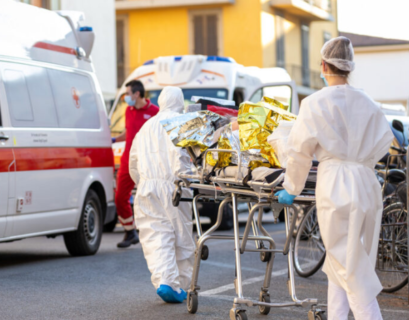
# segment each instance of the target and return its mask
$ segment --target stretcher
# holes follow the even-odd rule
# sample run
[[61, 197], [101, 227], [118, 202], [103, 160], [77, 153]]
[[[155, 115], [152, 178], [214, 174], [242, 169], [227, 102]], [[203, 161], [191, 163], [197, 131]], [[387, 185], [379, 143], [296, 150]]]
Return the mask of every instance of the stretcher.
[[[293, 247], [292, 238], [297, 218], [299, 206], [292, 205], [290, 206], [279, 204], [274, 193], [281, 189], [285, 173], [283, 169], [262, 169], [264, 175], [249, 179], [248, 169], [241, 166], [241, 156], [239, 152], [232, 150], [208, 149], [198, 158], [190, 147], [186, 148], [197, 170], [193, 173], [180, 173], [173, 199], [175, 206], [181, 199], [181, 187], [187, 187], [199, 192], [193, 199], [193, 209], [197, 230], [197, 235], [194, 267], [191, 284], [187, 294], [187, 306], [188, 312], [194, 314], [198, 309], [198, 293], [200, 289], [198, 278], [201, 260], [206, 260], [209, 255], [209, 250], [205, 243], [209, 240], [234, 240], [236, 275], [234, 282], [237, 296], [234, 300], [229, 314], [231, 320], [246, 320], [247, 316], [244, 307], [258, 306], [260, 314], [268, 315], [271, 308], [296, 306], [309, 308], [307, 320], [326, 319], [324, 312], [320, 307], [317, 300], [312, 298], [301, 300], [296, 297], [293, 258]], [[266, 263], [266, 268], [264, 280], [258, 299], [249, 299], [244, 297], [241, 264], [241, 255], [246, 252], [255, 252], [260, 254], [261, 261]], [[271, 302], [269, 292], [275, 254], [288, 255], [288, 276], [287, 285], [292, 301], [286, 302]], [[277, 220], [277, 214], [284, 208], [286, 239], [283, 248], [277, 248], [275, 241], [263, 226], [263, 215], [265, 206], [271, 208]], [[216, 223], [204, 233], [201, 227], [198, 206], [198, 201], [220, 201]], [[236, 153], [239, 165], [228, 167], [224, 169], [216, 169], [207, 164], [205, 160], [208, 152], [217, 153]], [[222, 222], [224, 207], [230, 203], [232, 204], [234, 235], [226, 235], [214, 234]], [[300, 196], [296, 197], [294, 203], [302, 205], [310, 205], [315, 202], [314, 186], [310, 184], [315, 181], [316, 171], [311, 173], [311, 178]], [[240, 236], [237, 207], [239, 202], [247, 202], [249, 209], [249, 215], [245, 227], [244, 233]], [[249, 241], [255, 241], [255, 246], [249, 246]], [[293, 213], [291, 220], [289, 215], [290, 209]], [[255, 215], [258, 210], [258, 216], [256, 220]]]

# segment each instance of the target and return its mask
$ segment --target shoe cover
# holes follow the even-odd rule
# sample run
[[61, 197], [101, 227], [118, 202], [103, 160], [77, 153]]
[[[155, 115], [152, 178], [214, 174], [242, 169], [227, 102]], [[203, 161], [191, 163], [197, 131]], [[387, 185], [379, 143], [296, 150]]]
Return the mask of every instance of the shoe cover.
[[182, 303], [187, 298], [187, 294], [184, 290], [180, 290], [181, 292], [179, 293], [171, 288], [170, 286], [166, 285], [159, 285], [161, 286], [157, 289], [157, 293], [163, 300], [164, 301], [168, 303]]

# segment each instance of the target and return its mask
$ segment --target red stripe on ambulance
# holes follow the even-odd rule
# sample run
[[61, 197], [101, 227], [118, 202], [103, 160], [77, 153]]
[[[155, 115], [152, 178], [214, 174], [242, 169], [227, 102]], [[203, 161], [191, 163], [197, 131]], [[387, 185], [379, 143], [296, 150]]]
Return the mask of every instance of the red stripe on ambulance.
[[[16, 171], [56, 170], [61, 169], [97, 168], [102, 167], [114, 167], [114, 162], [113, 153], [111, 148], [14, 148], [14, 151], [16, 163]], [[10, 149], [0, 149], [0, 172], [7, 172], [12, 159], [6, 155], [12, 150]]]
[[52, 51], [69, 54], [76, 55], [76, 50], [73, 48], [66, 47], [52, 44], [44, 42], [36, 42], [34, 45], [35, 48], [39, 48]]

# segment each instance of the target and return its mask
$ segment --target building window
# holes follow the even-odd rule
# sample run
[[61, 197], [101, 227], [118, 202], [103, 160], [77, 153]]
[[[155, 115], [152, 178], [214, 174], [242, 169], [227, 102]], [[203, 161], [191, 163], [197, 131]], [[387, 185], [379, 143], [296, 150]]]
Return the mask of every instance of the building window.
[[276, 65], [279, 67], [285, 68], [285, 34], [284, 21], [285, 23], [284, 13], [280, 11], [276, 11]]
[[302, 85], [308, 87], [310, 86], [310, 76], [309, 57], [309, 34], [310, 30], [309, 25], [305, 24], [301, 24], [301, 29], [302, 61]]
[[324, 31], [323, 34], [323, 40], [325, 44], [327, 41], [331, 40], [332, 36], [331, 38], [331, 33], [330, 33], [326, 31]]
[[117, 52], [116, 50], [117, 56], [117, 86], [120, 87], [123, 83], [128, 75], [129, 70], [128, 69], [128, 23], [127, 16], [117, 16], [116, 23], [116, 46]]
[[208, 11], [203, 11], [195, 12], [191, 13], [191, 37], [190, 41], [191, 45], [191, 50], [190, 50], [192, 54], [215, 55], [222, 55], [221, 44], [221, 15], [220, 11], [216, 10], [210, 10]]

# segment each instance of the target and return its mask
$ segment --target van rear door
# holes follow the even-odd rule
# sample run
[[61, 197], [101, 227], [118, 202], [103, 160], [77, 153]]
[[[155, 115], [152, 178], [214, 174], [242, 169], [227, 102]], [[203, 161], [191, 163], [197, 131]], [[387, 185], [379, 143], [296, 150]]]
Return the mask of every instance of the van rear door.
[[289, 106], [288, 111], [298, 115], [299, 108], [298, 95], [297, 96], [296, 86], [294, 80], [289, 82], [279, 82], [262, 84], [247, 95], [245, 101], [250, 101], [255, 103], [260, 101], [264, 95], [270, 98], [273, 98]]

